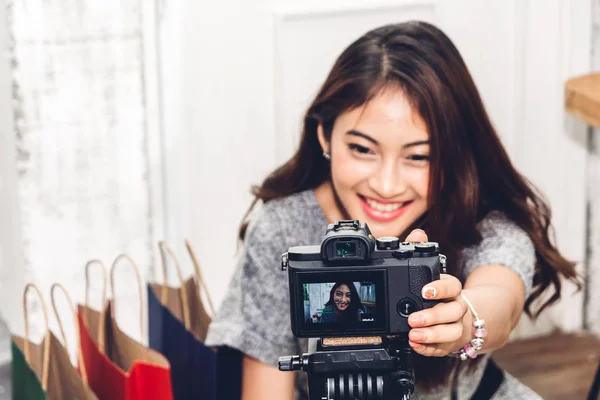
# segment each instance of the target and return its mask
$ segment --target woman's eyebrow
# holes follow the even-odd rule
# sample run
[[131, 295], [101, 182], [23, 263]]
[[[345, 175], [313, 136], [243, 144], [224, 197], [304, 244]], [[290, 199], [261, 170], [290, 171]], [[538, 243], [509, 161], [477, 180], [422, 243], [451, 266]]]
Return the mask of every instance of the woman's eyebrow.
[[[347, 134], [355, 136], [361, 137], [371, 142], [376, 145], [380, 144], [373, 138], [366, 134], [359, 131], [354, 130], [350, 130], [345, 133]], [[420, 141], [411, 142], [403, 145], [402, 147], [404, 148], [408, 148], [421, 145], [430, 144], [430, 140], [418, 140]]]
[[375, 139], [364, 133], [354, 130], [350, 130], [345, 133], [347, 134], [355, 136], [361, 137], [371, 142], [376, 145], [378, 145], [378, 143]]
[[417, 141], [409, 143], [408, 143], [402, 146], [403, 148], [407, 148], [421, 145], [430, 144], [430, 141], [428, 140], [419, 140], [421, 141]]

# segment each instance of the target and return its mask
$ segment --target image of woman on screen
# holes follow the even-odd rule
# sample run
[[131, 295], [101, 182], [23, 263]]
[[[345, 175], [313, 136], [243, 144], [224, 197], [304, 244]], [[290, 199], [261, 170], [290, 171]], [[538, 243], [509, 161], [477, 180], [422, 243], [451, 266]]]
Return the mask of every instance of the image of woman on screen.
[[337, 282], [332, 288], [330, 292], [329, 300], [326, 304], [319, 319], [319, 323], [337, 323], [360, 322], [360, 314], [364, 313], [364, 308], [355, 286], [352, 282]]

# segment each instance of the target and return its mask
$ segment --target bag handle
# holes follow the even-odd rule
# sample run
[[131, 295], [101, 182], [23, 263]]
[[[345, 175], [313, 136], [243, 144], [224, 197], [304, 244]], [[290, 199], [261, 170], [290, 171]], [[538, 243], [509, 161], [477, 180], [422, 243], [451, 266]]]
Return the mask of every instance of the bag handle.
[[[53, 283], [50, 291], [51, 295], [51, 301], [55, 316], [56, 316], [62, 337], [64, 346], [67, 350], [67, 339], [61, 319], [56, 306], [55, 297], [55, 288], [61, 289], [70, 307], [75, 320], [75, 326], [77, 337], [77, 358], [83, 381], [87, 387], [88, 385], [88, 377], [87, 372], [83, 358], [79, 333], [79, 326], [77, 322], [77, 315], [75, 307], [68, 292], [64, 286], [58, 283]], [[87, 397], [87, 391], [86, 393], [86, 399]]]
[[123, 260], [128, 261], [135, 273], [137, 282], [138, 290], [139, 307], [140, 315], [140, 331], [141, 335], [140, 339], [143, 343], [145, 340], [145, 336], [143, 314], [143, 306], [142, 293], [141, 278], [138, 265], [129, 255], [125, 254], [120, 254], [114, 261], [111, 267], [110, 274], [110, 278], [111, 290], [113, 297], [114, 311], [113, 316], [116, 320], [116, 300], [115, 289], [114, 272], [118, 264]]
[[39, 288], [34, 283], [28, 283], [25, 287], [23, 295], [23, 305], [25, 325], [24, 357], [27, 363], [31, 365], [30, 361], [29, 346], [29, 331], [27, 294], [30, 289], [35, 289], [40, 300], [44, 317], [46, 332], [44, 342], [42, 364], [42, 387], [45, 392], [47, 391], [49, 374], [50, 350], [51, 339], [49, 327], [47, 308], [42, 294]]
[[180, 290], [183, 313], [184, 325], [187, 331], [189, 330], [191, 325], [190, 321], [191, 317], [190, 315], [189, 300], [187, 294], [187, 292], [184, 287], [184, 278], [183, 280], [180, 264], [175, 253], [169, 244], [164, 241], [159, 241], [159, 247], [162, 261], [163, 279], [163, 283], [161, 291], [161, 298], [160, 300], [162, 304], [166, 304], [167, 300], [167, 282], [168, 284], [167, 260], [165, 250], [169, 254], [173, 261], [177, 275], [183, 290]]
[[101, 353], [105, 353], [105, 337], [104, 331], [105, 323], [104, 312], [107, 295], [106, 294], [106, 265], [100, 260], [95, 259], [87, 262], [85, 266], [85, 300], [84, 323], [89, 326], [87, 313], [89, 306], [89, 290], [90, 286], [89, 271], [91, 265], [98, 264], [102, 270], [102, 304], [100, 308], [101, 316], [98, 328], [98, 346]]
[[196, 276], [198, 280], [198, 287], [197, 289], [200, 293], [200, 287], [202, 287], [206, 297], [208, 304], [210, 308], [211, 314], [214, 318], [215, 313], [215, 309], [213, 305], [209, 290], [206, 282], [203, 278], [198, 260], [195, 252], [190, 242], [186, 238], [185, 244], [189, 254], [192, 260]]

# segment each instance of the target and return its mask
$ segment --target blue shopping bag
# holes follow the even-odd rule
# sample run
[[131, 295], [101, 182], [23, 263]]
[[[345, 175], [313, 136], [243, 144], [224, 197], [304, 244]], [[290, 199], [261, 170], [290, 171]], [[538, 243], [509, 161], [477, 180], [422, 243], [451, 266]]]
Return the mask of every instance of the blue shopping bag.
[[[178, 260], [174, 252], [166, 242], [159, 242], [163, 269], [163, 283], [147, 283], [148, 301], [149, 335], [149, 347], [164, 355], [170, 361], [174, 400], [194, 399], [201, 400], [217, 400], [217, 381], [218, 355], [217, 350], [206, 346], [204, 342], [209, 325], [212, 319], [206, 310], [200, 295], [200, 290], [204, 290], [209, 307], [214, 310], [191, 245], [186, 240], [186, 245], [193, 262], [195, 273], [192, 277], [184, 281]], [[180, 287], [171, 287], [167, 285], [168, 255], [173, 262], [180, 283]]]

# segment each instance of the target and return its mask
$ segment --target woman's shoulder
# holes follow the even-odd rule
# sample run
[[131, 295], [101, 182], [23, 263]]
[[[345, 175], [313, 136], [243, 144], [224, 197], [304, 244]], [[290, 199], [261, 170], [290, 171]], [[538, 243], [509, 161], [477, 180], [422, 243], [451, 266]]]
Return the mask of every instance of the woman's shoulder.
[[[276, 199], [257, 203], [248, 217], [247, 238], [262, 238], [275, 235], [297, 242], [304, 242], [315, 237], [315, 232], [324, 233], [326, 228], [326, 220], [314, 194], [314, 190], [307, 190]], [[295, 243], [299, 244], [309, 244], [307, 243]]]
[[492, 211], [483, 218], [477, 226], [482, 238], [480, 242], [462, 250], [463, 274], [464, 278], [476, 268], [486, 265], [503, 265], [515, 270], [521, 277], [525, 285], [526, 295], [530, 294], [535, 264], [535, 249], [534, 244], [528, 233], [504, 213], [500, 211]]
[[523, 251], [529, 253], [534, 251], [533, 243], [529, 234], [504, 212], [496, 210], [491, 211], [482, 218], [477, 225], [477, 229], [481, 236], [481, 241], [464, 249], [467, 254], [474, 252], [479, 253], [497, 251]]
[[498, 238], [529, 241], [530, 239], [528, 233], [523, 229], [513, 220], [503, 212], [498, 210], [492, 210], [479, 222], [477, 228], [482, 237], [482, 240]]

